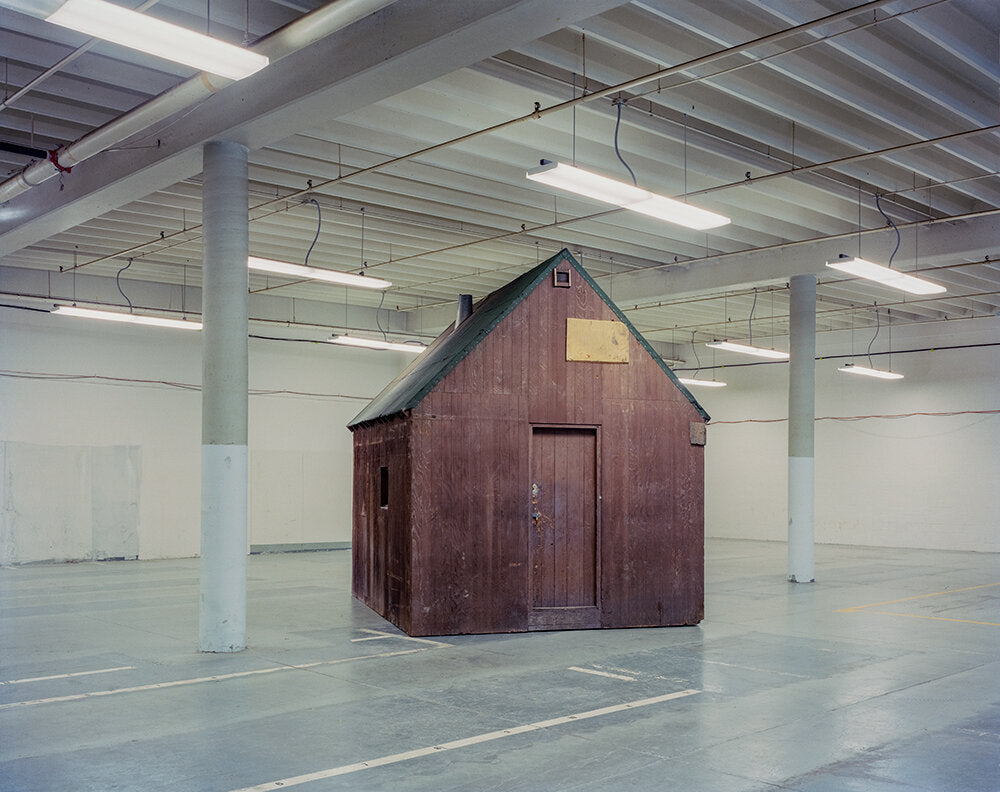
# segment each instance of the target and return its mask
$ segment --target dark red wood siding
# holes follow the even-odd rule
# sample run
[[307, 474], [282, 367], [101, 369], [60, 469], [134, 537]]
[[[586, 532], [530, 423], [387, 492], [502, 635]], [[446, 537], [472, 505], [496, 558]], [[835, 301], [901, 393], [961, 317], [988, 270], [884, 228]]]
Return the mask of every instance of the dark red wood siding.
[[[369, 425], [356, 431], [356, 488], [375, 481], [380, 459], [409, 454], [410, 508], [405, 529], [391, 523], [383, 540], [379, 521], [366, 516], [372, 497], [355, 494], [356, 570], [355, 592], [363, 601], [413, 635], [447, 634], [596, 626], [609, 627], [692, 624], [703, 618], [703, 447], [690, 445], [689, 424], [703, 418], [636, 339], [629, 337], [629, 364], [566, 362], [566, 317], [615, 320], [615, 314], [582, 277], [574, 277], [571, 288], [554, 288], [549, 279], [541, 283], [438, 384], [404, 420]], [[592, 550], [580, 548], [550, 585], [533, 577], [532, 474], [533, 429], [578, 427], [594, 448], [594, 490], [598, 496]], [[592, 586], [593, 620], [570, 607], [585, 586]], [[564, 467], [568, 476], [580, 478], [579, 460], [554, 449], [552, 464]], [[398, 609], [392, 608], [390, 576], [408, 581], [411, 598], [397, 597]], [[370, 556], [380, 552], [381, 542], [401, 557], [382, 570]], [[591, 508], [575, 500], [562, 506], [567, 512]], [[545, 607], [553, 607], [550, 618], [536, 616]], [[566, 598], [565, 613], [558, 615], [559, 598]]]
[[[390, 621], [408, 631], [411, 608], [411, 558], [410, 526], [412, 507], [410, 496], [411, 475], [409, 445], [410, 426], [407, 420], [396, 420], [360, 428], [354, 432], [352, 571], [352, 589], [354, 596]], [[384, 507], [382, 489], [383, 467], [385, 470], [387, 489]]]
[[531, 495], [530, 548], [533, 608], [583, 607], [597, 605], [597, 431], [589, 428], [535, 427], [532, 432], [531, 455]]

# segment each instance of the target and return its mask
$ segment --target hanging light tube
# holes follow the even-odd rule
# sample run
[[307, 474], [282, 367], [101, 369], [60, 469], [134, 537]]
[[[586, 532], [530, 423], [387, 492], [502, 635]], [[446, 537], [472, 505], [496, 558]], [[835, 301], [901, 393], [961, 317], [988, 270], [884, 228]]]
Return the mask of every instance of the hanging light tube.
[[622, 182], [564, 163], [542, 160], [541, 165], [526, 172], [526, 177], [531, 180], [666, 221], [696, 230], [707, 230], [731, 223], [728, 217], [692, 206], [684, 202], [662, 196]]
[[254, 73], [269, 65], [269, 58], [258, 53], [147, 15], [101, 0], [69, 0], [47, 17], [47, 21], [95, 37], [237, 81]]
[[149, 315], [109, 311], [71, 306], [59, 305], [51, 313], [69, 316], [127, 323], [191, 330], [202, 330], [202, 322], [197, 320], [178, 319]]
[[250, 256], [248, 260], [248, 266], [251, 270], [269, 272], [299, 278], [317, 280], [348, 286], [352, 286], [373, 289], [386, 289], [392, 285], [390, 281], [379, 278], [307, 266]]
[[945, 287], [918, 277], [889, 268], [859, 257], [848, 257], [842, 255], [838, 260], [826, 262], [827, 267], [864, 279], [880, 283], [884, 285], [914, 294], [928, 294], [943, 293], [947, 291]]
[[720, 387], [725, 387], [727, 383], [713, 379], [711, 380], [707, 380], [692, 378], [679, 377], [678, 381], [687, 386]]
[[706, 346], [765, 358], [780, 360], [786, 360], [790, 357], [789, 353], [773, 349], [764, 348], [732, 342], [726, 340], [707, 343]]
[[387, 340], [345, 335], [339, 335], [328, 339], [327, 343], [371, 349], [397, 351], [415, 354], [422, 352], [427, 346], [417, 343], [409, 343], [391, 342]]
[[852, 363], [848, 363], [838, 369], [839, 371], [877, 378], [886, 379], [901, 379], [905, 376], [895, 372], [876, 369], [857, 365]]

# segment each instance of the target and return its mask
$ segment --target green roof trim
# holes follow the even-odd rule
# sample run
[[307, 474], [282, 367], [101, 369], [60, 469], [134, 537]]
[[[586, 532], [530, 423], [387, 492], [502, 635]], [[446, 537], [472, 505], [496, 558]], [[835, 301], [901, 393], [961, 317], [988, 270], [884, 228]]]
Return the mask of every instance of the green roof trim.
[[364, 424], [388, 418], [412, 409], [445, 377], [562, 262], [568, 262], [611, 309], [707, 422], [710, 418], [691, 393], [682, 385], [660, 356], [569, 252], [564, 249], [558, 253], [487, 296], [476, 305], [472, 314], [460, 326], [447, 329], [419, 355], [347, 425], [352, 429]]

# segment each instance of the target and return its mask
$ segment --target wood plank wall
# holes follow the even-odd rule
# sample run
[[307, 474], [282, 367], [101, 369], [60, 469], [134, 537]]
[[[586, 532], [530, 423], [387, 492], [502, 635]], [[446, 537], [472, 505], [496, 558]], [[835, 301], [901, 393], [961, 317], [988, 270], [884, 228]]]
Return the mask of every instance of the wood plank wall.
[[[354, 432], [354, 468], [352, 547], [352, 589], [354, 596], [405, 631], [410, 631], [411, 595], [411, 560], [410, 517], [411, 513], [410, 424], [408, 420], [400, 418], [359, 428]], [[383, 507], [382, 478], [381, 470], [386, 467], [388, 489]]]
[[557, 288], [544, 281], [413, 410], [411, 534], [412, 548], [412, 607], [409, 630], [416, 635], [528, 630], [531, 590], [529, 542], [530, 482], [529, 453], [532, 424], [598, 426], [601, 450], [600, 625], [608, 627], [697, 623], [703, 616], [703, 448], [689, 445], [689, 424], [702, 418], [634, 337], [630, 339], [630, 364], [566, 362], [566, 317], [615, 320], [613, 312], [575, 271], [571, 288]]

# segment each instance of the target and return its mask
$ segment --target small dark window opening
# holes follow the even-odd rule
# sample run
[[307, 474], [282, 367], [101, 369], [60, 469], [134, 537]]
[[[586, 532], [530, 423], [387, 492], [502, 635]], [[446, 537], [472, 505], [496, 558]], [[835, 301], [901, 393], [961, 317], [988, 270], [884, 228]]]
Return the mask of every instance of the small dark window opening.
[[557, 287], [570, 287], [571, 285], [570, 270], [553, 270], [553, 285]]
[[379, 482], [379, 506], [384, 509], [388, 508], [389, 496], [389, 481], [388, 468], [385, 466], [380, 467]]

